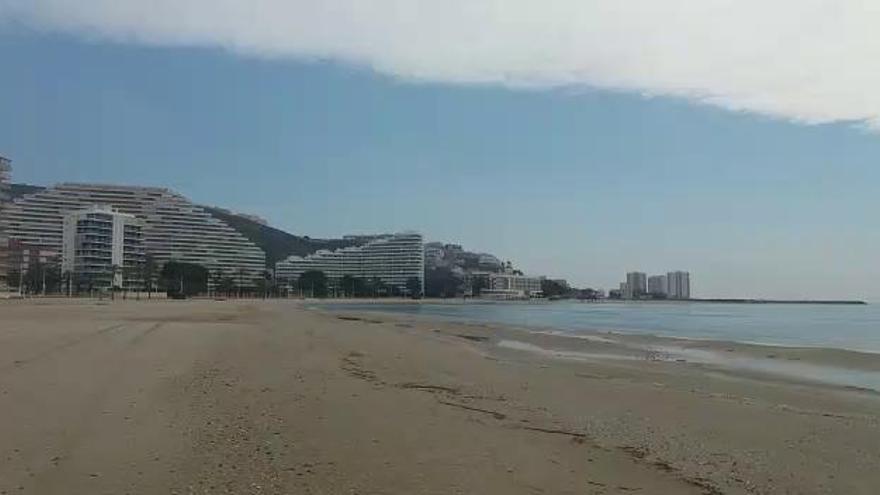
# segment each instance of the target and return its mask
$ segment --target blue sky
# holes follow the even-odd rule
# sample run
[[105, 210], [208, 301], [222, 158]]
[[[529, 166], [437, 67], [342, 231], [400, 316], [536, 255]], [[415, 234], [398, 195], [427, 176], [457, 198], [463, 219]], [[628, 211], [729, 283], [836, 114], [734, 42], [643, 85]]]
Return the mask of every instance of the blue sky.
[[13, 159], [15, 181], [48, 185], [66, 180], [168, 186], [199, 202], [260, 215], [291, 233], [315, 236], [416, 229], [430, 239], [461, 243], [471, 249], [493, 252], [532, 273], [564, 277], [582, 286], [614, 287], [627, 270], [690, 270], [698, 296], [853, 297], [880, 300], [876, 254], [880, 245], [877, 212], [880, 206], [880, 135], [848, 122], [806, 126], [778, 118], [701, 105], [677, 96], [646, 97], [638, 92], [578, 86], [519, 88], [495, 84], [402, 79], [354, 64], [275, 57], [253, 57], [211, 47], [141, 45], [6, 27], [0, 30], [0, 60], [4, 61], [0, 102], [0, 153]]

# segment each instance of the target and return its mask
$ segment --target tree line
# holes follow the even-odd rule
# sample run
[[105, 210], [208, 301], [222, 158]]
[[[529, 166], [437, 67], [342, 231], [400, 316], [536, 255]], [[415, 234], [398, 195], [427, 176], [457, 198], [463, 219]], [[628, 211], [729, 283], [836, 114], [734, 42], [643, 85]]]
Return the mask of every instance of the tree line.
[[73, 295], [94, 294], [111, 283], [115, 275], [122, 274], [123, 285], [109, 288], [114, 295], [120, 293], [124, 297], [130, 292], [136, 293], [138, 298], [144, 291], [149, 298], [154, 292], [163, 292], [173, 298], [183, 298], [201, 295], [210, 295], [230, 297], [286, 297], [293, 296], [323, 298], [332, 297], [364, 298], [369, 297], [408, 297], [419, 298], [424, 296], [421, 279], [411, 276], [403, 287], [394, 286], [376, 277], [364, 278], [346, 275], [339, 279], [329, 279], [323, 271], [308, 271], [293, 279], [276, 280], [270, 271], [266, 270], [254, 277], [252, 272], [242, 269], [233, 272], [211, 271], [199, 264], [175, 261], [170, 261], [159, 266], [152, 256], [147, 256], [143, 263], [125, 267], [113, 266], [103, 273], [85, 274], [62, 272], [60, 263], [56, 261], [42, 262], [38, 260], [30, 263], [24, 273], [14, 270], [10, 271], [8, 279], [12, 288], [19, 288], [25, 294], [52, 294]]
[[391, 285], [376, 277], [364, 278], [346, 275], [337, 280], [329, 279], [323, 271], [315, 270], [303, 272], [299, 277], [278, 281], [278, 285], [289, 295], [320, 298], [331, 297], [346, 297], [350, 298], [373, 297], [408, 297], [419, 298], [423, 296], [421, 279], [414, 277], [408, 278], [404, 288]]

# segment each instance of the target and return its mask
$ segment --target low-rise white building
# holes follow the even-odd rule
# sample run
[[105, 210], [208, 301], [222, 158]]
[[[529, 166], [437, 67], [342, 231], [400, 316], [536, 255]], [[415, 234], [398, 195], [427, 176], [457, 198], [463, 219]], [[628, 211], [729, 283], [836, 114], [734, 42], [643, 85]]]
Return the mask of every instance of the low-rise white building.
[[486, 285], [480, 292], [482, 297], [497, 298], [521, 298], [538, 296], [542, 294], [542, 278], [506, 273], [487, 273], [485, 277]]

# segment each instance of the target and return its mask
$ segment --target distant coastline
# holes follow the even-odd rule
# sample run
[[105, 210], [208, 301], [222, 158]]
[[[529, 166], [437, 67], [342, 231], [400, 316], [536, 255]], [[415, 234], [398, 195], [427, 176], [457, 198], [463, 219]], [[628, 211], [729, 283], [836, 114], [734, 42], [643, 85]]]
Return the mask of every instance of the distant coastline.
[[693, 302], [741, 304], [808, 304], [831, 305], [867, 305], [867, 301], [857, 300], [787, 300], [765, 299], [724, 298], [694, 298], [686, 300], [688, 302]]

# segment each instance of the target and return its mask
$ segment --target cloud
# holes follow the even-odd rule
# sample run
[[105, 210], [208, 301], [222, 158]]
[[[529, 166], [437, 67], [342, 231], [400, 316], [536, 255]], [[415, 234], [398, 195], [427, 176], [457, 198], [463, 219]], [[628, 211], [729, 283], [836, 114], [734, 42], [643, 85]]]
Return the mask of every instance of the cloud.
[[0, 19], [36, 28], [116, 41], [171, 46], [218, 46], [246, 56], [333, 60], [367, 66], [379, 72], [406, 79], [463, 84], [495, 84], [516, 87], [589, 87], [680, 97], [737, 111], [753, 112], [804, 123], [859, 122], [880, 131], [880, 2], [873, 0], [219, 0], [0, 0]]

